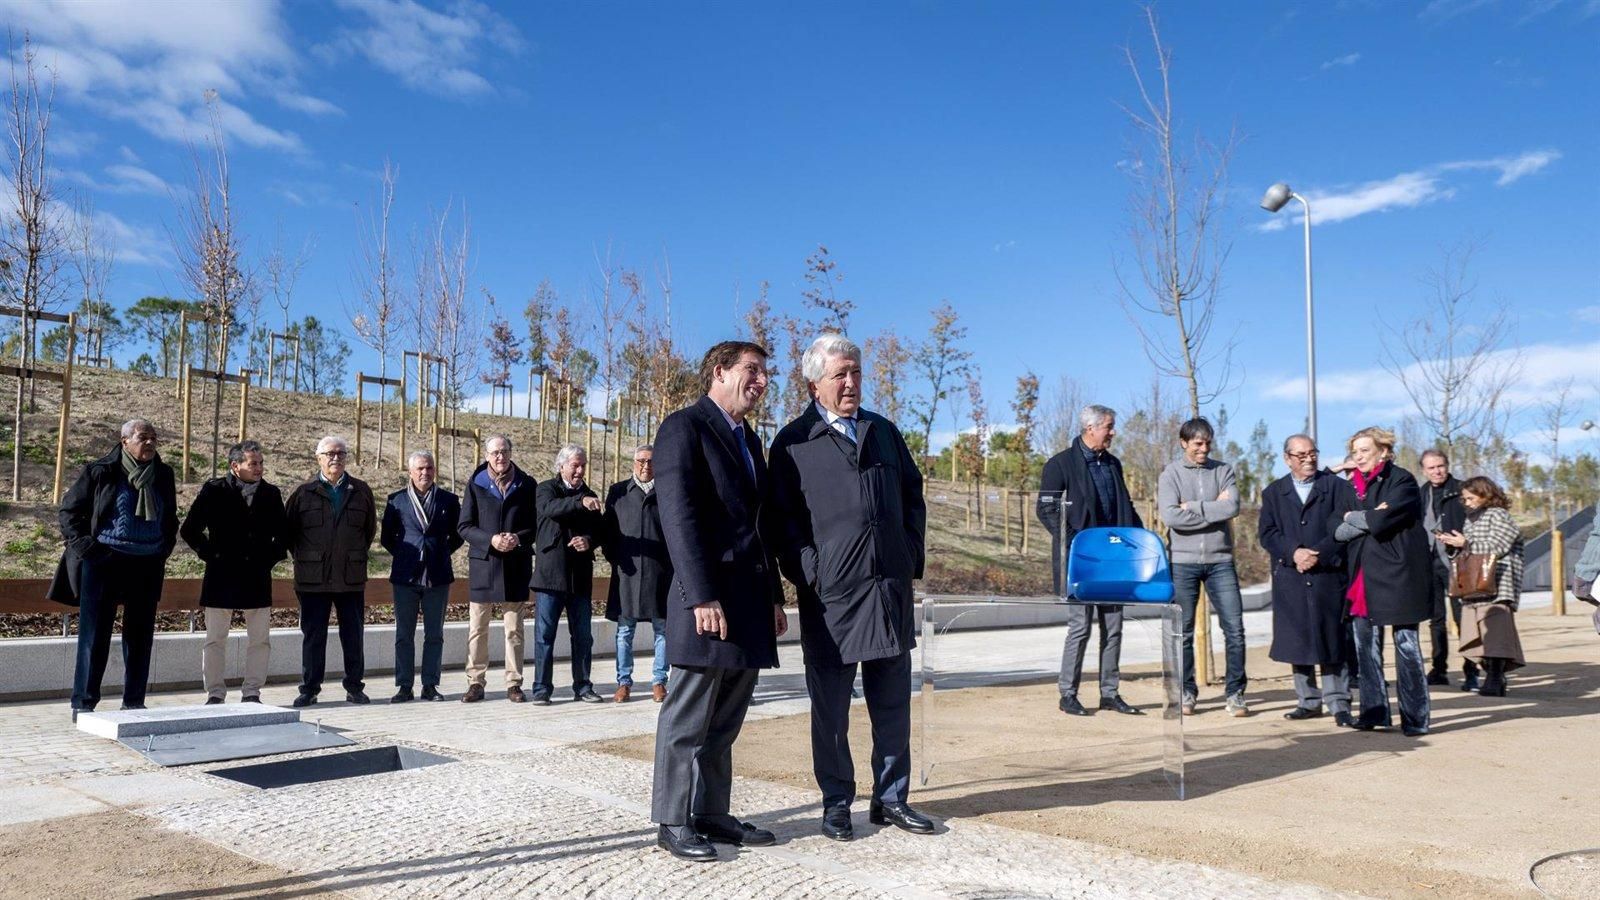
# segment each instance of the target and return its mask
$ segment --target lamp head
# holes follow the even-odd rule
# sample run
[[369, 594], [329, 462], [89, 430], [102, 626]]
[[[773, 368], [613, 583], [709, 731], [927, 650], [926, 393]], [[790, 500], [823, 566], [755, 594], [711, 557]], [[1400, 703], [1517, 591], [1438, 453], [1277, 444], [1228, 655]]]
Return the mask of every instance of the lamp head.
[[1585, 431], [1593, 430], [1596, 426], [1596, 423], [1591, 420], [1586, 420], [1581, 424], [1580, 428]]
[[1274, 213], [1280, 210], [1291, 199], [1292, 193], [1291, 189], [1287, 184], [1279, 182], [1273, 185], [1268, 189], [1260, 204], [1263, 209]]

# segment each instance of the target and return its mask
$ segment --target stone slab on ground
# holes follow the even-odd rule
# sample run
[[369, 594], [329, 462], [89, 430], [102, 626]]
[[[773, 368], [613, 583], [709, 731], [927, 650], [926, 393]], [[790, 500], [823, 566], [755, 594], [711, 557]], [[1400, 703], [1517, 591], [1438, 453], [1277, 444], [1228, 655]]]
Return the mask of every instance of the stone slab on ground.
[[101, 811], [107, 806], [66, 787], [47, 785], [23, 785], [8, 787], [0, 787], [0, 826], [39, 821]]
[[299, 711], [252, 703], [224, 704], [211, 705], [164, 706], [138, 710], [101, 711], [80, 713], [77, 722], [78, 729], [96, 736], [117, 740], [129, 738], [298, 722], [300, 716]]
[[113, 806], [124, 807], [137, 807], [155, 805], [168, 805], [179, 802], [216, 799], [237, 794], [241, 790], [227, 787], [216, 779], [193, 779], [160, 772], [143, 772], [123, 775], [92, 776], [70, 779], [63, 786], [86, 796]]
[[123, 738], [121, 743], [140, 753], [148, 760], [164, 767], [180, 766], [299, 752], [351, 745], [354, 741], [336, 732], [303, 722], [285, 722], [274, 724], [225, 728]]

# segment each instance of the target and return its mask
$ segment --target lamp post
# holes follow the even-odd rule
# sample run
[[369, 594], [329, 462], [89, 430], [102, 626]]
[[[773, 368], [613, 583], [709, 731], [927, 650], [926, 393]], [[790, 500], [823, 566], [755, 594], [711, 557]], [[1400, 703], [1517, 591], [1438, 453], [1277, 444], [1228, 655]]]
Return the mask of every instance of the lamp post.
[[1314, 446], [1318, 439], [1315, 362], [1313, 295], [1311, 241], [1311, 215], [1308, 201], [1302, 196], [1293, 192], [1287, 184], [1279, 182], [1269, 188], [1260, 204], [1263, 209], [1276, 214], [1291, 199], [1300, 201], [1304, 209], [1304, 238], [1306, 317], [1307, 380], [1307, 427]]

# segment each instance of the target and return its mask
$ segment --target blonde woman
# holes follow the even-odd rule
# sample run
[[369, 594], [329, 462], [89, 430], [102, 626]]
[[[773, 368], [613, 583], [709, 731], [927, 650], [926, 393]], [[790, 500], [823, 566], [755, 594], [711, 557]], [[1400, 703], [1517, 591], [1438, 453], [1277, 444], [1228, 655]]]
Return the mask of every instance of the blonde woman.
[[1506, 690], [1505, 673], [1526, 664], [1513, 616], [1519, 604], [1524, 557], [1523, 540], [1508, 511], [1509, 501], [1499, 486], [1489, 478], [1478, 476], [1465, 481], [1462, 490], [1462, 500], [1466, 510], [1466, 521], [1462, 530], [1441, 533], [1437, 536], [1453, 559], [1468, 554], [1485, 554], [1493, 558], [1497, 587], [1496, 597], [1484, 599], [1462, 599], [1460, 650], [1464, 655], [1481, 663], [1485, 671], [1485, 680], [1478, 693], [1483, 696], [1505, 696]]
[[1351, 580], [1346, 598], [1353, 627], [1359, 670], [1361, 713], [1352, 726], [1363, 731], [1392, 725], [1383, 665], [1382, 627], [1393, 627], [1402, 731], [1408, 736], [1422, 736], [1429, 731], [1430, 703], [1417, 625], [1431, 617], [1431, 567], [1427, 537], [1422, 522], [1421, 492], [1414, 475], [1393, 463], [1394, 432], [1371, 426], [1352, 435], [1348, 447], [1355, 466], [1350, 475], [1354, 489], [1331, 519], [1337, 541], [1347, 544], [1346, 557]]

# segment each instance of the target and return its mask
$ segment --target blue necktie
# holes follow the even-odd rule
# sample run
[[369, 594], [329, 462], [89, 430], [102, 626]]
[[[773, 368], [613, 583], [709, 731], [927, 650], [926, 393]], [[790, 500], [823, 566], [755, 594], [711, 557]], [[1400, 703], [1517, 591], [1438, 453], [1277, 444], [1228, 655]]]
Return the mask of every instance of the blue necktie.
[[742, 424], [733, 426], [734, 435], [753, 483], [756, 481], [756, 470], [754, 462], [744, 437], [744, 430]]
[[856, 423], [853, 417], [842, 416], [835, 419], [834, 423], [840, 432], [850, 440], [852, 444], [857, 443]]

